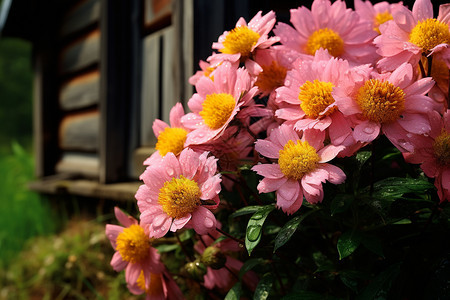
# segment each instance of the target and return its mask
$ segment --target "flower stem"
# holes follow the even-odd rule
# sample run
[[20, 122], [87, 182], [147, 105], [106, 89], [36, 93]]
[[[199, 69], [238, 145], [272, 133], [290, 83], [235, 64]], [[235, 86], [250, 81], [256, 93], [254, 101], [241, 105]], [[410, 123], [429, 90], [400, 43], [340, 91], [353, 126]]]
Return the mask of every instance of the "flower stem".
[[425, 78], [426, 76], [425, 70], [423, 64], [421, 60], [419, 60], [419, 65], [421, 72], [422, 77]]
[[185, 255], [190, 261], [194, 261], [195, 259], [187, 250], [182, 242], [179, 237], [178, 232], [175, 232], [175, 235], [178, 242], [181, 248]]
[[431, 77], [432, 61], [432, 56], [428, 56], [427, 58], [427, 62], [428, 66], [426, 67], [428, 67], [427, 74], [428, 77]]
[[228, 233], [216, 227], [216, 230], [223, 235], [243, 245], [244, 243], [244, 241], [235, 237]]

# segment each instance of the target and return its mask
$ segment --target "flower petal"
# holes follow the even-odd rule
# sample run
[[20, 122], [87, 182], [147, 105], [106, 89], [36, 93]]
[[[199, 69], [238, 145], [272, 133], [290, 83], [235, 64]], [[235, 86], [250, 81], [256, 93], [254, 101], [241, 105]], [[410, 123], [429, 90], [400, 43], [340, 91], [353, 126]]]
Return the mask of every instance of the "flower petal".
[[216, 228], [216, 220], [214, 214], [209, 210], [201, 206], [199, 206], [192, 214], [192, 218], [189, 223], [196, 232], [201, 235], [206, 234]]

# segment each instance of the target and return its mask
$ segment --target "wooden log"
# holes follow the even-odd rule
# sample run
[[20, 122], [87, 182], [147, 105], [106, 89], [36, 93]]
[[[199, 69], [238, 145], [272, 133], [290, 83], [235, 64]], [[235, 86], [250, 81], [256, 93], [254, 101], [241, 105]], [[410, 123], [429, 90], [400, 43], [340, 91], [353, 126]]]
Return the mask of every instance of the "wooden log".
[[64, 152], [60, 161], [56, 165], [56, 172], [63, 174], [72, 174], [75, 176], [79, 176], [91, 178], [98, 178], [99, 174], [99, 158], [98, 154], [94, 153], [86, 153], [68, 152]]
[[98, 104], [99, 103], [100, 89], [100, 75], [98, 70], [96, 70], [74, 78], [67, 82], [62, 85], [59, 94], [59, 100], [60, 106], [62, 110], [71, 110], [83, 108]]
[[61, 123], [59, 134], [60, 138], [59, 141], [60, 147], [64, 150], [94, 151], [98, 151], [99, 147], [99, 129], [100, 119], [98, 110], [92, 110], [94, 111], [83, 112], [72, 114], [64, 117]]
[[90, 66], [99, 62], [100, 56], [100, 31], [101, 30], [97, 29], [81, 37], [70, 44], [64, 48], [61, 54], [60, 63], [60, 69], [61, 73], [68, 73], [76, 71]]
[[99, 21], [100, 17], [100, 0], [85, 0], [78, 3], [68, 11], [66, 15], [63, 19], [60, 31], [60, 36], [66, 36], [75, 32], [83, 29]]

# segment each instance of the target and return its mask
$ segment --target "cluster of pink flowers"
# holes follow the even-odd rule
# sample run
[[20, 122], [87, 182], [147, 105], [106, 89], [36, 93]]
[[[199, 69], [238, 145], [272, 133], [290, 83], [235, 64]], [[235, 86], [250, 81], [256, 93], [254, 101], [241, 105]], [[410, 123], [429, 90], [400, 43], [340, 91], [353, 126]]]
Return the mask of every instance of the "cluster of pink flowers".
[[[190, 80], [197, 92], [186, 102], [191, 112], [185, 113], [181, 104], [177, 104], [170, 112], [170, 125], [160, 120], [155, 121], [153, 127], [157, 139], [156, 152], [143, 163], [148, 166], [140, 178], [144, 183], [137, 192], [136, 197], [140, 213], [140, 224], [116, 211], [117, 217], [126, 228], [108, 224], [107, 234], [117, 252], [111, 263], [115, 270], [126, 269], [126, 280], [132, 292], [148, 292], [157, 284], [164, 296], [179, 295], [179, 290], [174, 285], [152, 245], [152, 241], [185, 228], [192, 228], [204, 241], [195, 248], [200, 255], [220, 232], [214, 213], [220, 209], [222, 184], [229, 191], [239, 180], [239, 166], [244, 163], [253, 165], [251, 169], [262, 177], [257, 188], [260, 193], [276, 193], [276, 207], [289, 215], [299, 211], [304, 200], [315, 205], [324, 199], [323, 183], [340, 184], [346, 180], [345, 172], [333, 164], [333, 159], [353, 156], [358, 150], [384, 135], [401, 151], [408, 162], [420, 165], [426, 176], [433, 178], [441, 202], [450, 200], [450, 113], [448, 109], [449, 96], [450, 40], [450, 5], [442, 5], [435, 19], [431, 0], [417, 0], [411, 11], [401, 3], [391, 4], [384, 2], [373, 5], [367, 1], [355, 0], [355, 10], [347, 8], [344, 1], [314, 0], [311, 9], [302, 6], [291, 10], [290, 25], [276, 22], [275, 12], [257, 13], [248, 23], [241, 17], [233, 30], [224, 32], [211, 47], [218, 51], [200, 63], [201, 69]], [[204, 283], [205, 288], [230, 287], [228, 276], [217, 275], [227, 270], [208, 270]], [[236, 268], [241, 264], [230, 258], [226, 262]]]

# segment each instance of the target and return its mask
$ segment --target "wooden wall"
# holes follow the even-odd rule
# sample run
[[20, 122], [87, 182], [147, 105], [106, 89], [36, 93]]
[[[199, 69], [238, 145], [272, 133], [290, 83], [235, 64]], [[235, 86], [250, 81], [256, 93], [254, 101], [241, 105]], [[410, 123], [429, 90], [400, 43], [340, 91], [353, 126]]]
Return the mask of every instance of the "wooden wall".
[[100, 100], [100, 66], [101, 62], [100, 53], [101, 38], [100, 21], [101, 4], [100, 0], [82, 0], [72, 4], [64, 11], [58, 38], [62, 42], [58, 58], [58, 75], [59, 81], [57, 98], [61, 116], [59, 127], [58, 143], [61, 154], [55, 168], [55, 173], [71, 173], [75, 175], [81, 175], [97, 179], [99, 175], [99, 146], [100, 112], [99, 104]]
[[121, 182], [138, 178], [143, 169], [142, 161], [152, 153], [155, 139], [151, 129], [154, 119], [158, 118], [169, 122], [169, 111], [176, 102], [186, 103], [193, 91], [187, 80], [193, 73], [193, 0], [137, 0], [119, 1], [97, 0], [67, 0], [54, 8], [56, 17], [47, 19], [48, 32], [35, 41], [35, 129], [37, 156], [37, 175], [41, 178], [88, 178], [103, 183]]

